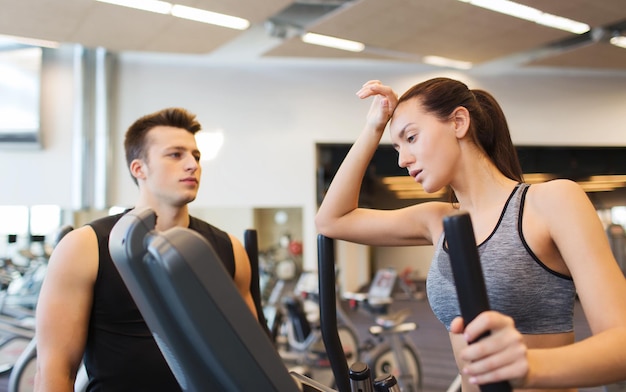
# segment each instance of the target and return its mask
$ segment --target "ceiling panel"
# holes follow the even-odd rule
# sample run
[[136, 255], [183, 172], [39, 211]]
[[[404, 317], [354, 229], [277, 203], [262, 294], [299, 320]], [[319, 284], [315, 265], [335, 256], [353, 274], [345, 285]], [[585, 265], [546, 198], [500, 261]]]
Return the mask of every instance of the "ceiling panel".
[[174, 18], [159, 14], [149, 13], [133, 9], [126, 9], [108, 4], [90, 2], [91, 6], [83, 13], [82, 17], [72, 20], [73, 30], [65, 36], [64, 41], [79, 43], [88, 47], [103, 46], [113, 51], [124, 50], [142, 50], [153, 38], [158, 33], [174, 22]]
[[548, 13], [565, 17], [589, 24], [591, 26], [603, 26], [623, 19], [626, 15], [626, 2], [623, 0], [578, 0], [556, 1], [534, 0], [515, 0], [518, 2], [541, 10]]
[[[0, 34], [20, 36], [83, 44], [88, 47], [102, 46], [113, 51], [142, 51], [199, 54], [213, 54], [217, 60], [219, 53], [246, 52], [255, 57], [298, 57], [344, 59], [370, 59], [421, 62], [423, 56], [434, 55], [481, 64], [514, 67], [554, 67], [626, 70], [626, 50], [610, 46], [606, 43], [612, 32], [626, 33], [626, 3], [622, 0], [569, 0], [565, 1], [519, 0], [523, 4], [590, 24], [594, 31], [580, 36], [497, 13], [454, 0], [173, 0], [177, 3], [246, 18], [253, 23], [252, 28], [243, 32], [97, 2], [92, 0], [0, 0]], [[303, 43], [298, 37], [307, 31], [360, 41], [366, 44], [366, 51], [357, 54]], [[281, 30], [267, 28], [268, 24], [284, 23], [289, 28]], [[267, 46], [261, 48], [258, 43], [264, 39]]]
[[[515, 53], [528, 50], [543, 44], [568, 37], [572, 34], [490, 11], [453, 0], [387, 0], [383, 2], [376, 0], [363, 0], [335, 12], [321, 21], [308, 27], [308, 31], [359, 41], [371, 46], [416, 56], [434, 55], [478, 63]], [[279, 47], [267, 55], [289, 56], [292, 52], [299, 53], [305, 51], [290, 43], [289, 47]]]
[[66, 42], [89, 10], [93, 5], [91, 1], [71, 0], [56, 1], [52, 0], [22, 0], [18, 1], [0, 0], [0, 6], [3, 11], [0, 15], [0, 34], [20, 36], [31, 38], [45, 39]]
[[[208, 53], [244, 33], [244, 32], [182, 19], [89, 0], [0, 0], [0, 6], [4, 10], [0, 16], [0, 34], [58, 41], [66, 43], [77, 43], [90, 47], [104, 47], [114, 51], [144, 51], [186, 53]], [[212, 11], [245, 18], [253, 22], [262, 22], [291, 3], [291, 0], [176, 0], [177, 4], [193, 6]]]
[[247, 19], [254, 23], [263, 22], [292, 3], [294, 0], [170, 0], [170, 2], [199, 8], [202, 9], [239, 17]]
[[539, 60], [530, 62], [528, 65], [533, 66], [567, 67], [572, 67], [600, 69], [626, 70], [626, 50], [618, 48], [609, 44], [604, 43], [600, 44], [595, 44], [587, 46], [571, 51], [567, 51]]

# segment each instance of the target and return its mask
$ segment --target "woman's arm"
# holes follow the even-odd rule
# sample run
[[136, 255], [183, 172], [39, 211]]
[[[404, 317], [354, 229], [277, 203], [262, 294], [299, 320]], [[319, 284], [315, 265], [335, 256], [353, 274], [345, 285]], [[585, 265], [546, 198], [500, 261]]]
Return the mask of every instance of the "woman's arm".
[[[471, 341], [486, 331], [492, 331], [489, 337], [467, 347], [461, 352], [462, 359], [472, 362], [463, 370], [479, 384], [499, 380], [510, 380], [514, 386], [537, 388], [598, 386], [626, 379], [626, 320], [626, 307], [623, 302], [626, 297], [626, 281], [612, 254], [606, 234], [593, 206], [584, 192], [576, 183], [566, 180], [557, 180], [549, 183], [533, 185], [532, 202], [530, 190], [528, 201], [544, 219], [547, 232], [565, 263], [574, 280], [579, 298], [592, 331], [592, 336], [579, 342], [556, 348], [527, 349], [520, 334], [515, 329], [511, 319], [495, 312], [485, 312], [468, 325], [464, 332], [466, 341]], [[463, 333], [462, 320], [458, 319], [453, 325], [453, 332]], [[548, 287], [545, 295], [549, 295]]]
[[[371, 245], [418, 245], [431, 243], [430, 234], [425, 225], [414, 219], [415, 215], [408, 211], [416, 207], [387, 211], [358, 208], [359, 194], [367, 168], [379, 144], [387, 124], [397, 103], [397, 96], [393, 90], [377, 81], [369, 81], [357, 92], [357, 96], [362, 99], [374, 97], [366, 118], [366, 124], [361, 134], [351, 148], [334, 177], [318, 211], [315, 221], [318, 232], [328, 237]], [[426, 209], [423, 205], [420, 209]]]

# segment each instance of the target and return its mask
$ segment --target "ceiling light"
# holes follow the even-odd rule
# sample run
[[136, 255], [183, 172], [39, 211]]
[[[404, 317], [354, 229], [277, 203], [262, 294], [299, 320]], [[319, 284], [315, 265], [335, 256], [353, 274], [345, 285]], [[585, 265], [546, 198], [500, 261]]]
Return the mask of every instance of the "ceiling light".
[[615, 36], [610, 39], [610, 43], [613, 45], [626, 49], [626, 36]]
[[156, 0], [96, 0], [98, 1], [111, 4], [133, 8], [142, 10], [152, 12], [163, 14], [169, 14], [172, 8], [172, 4], [168, 2]]
[[128, 7], [161, 14], [170, 14], [176, 17], [219, 26], [240, 30], [245, 30], [250, 26], [250, 22], [246, 19], [181, 5], [158, 0], [95, 0], [101, 2]]
[[366, 46], [362, 43], [358, 42], [324, 35], [313, 33], [306, 33], [301, 38], [303, 42], [317, 45], [339, 49], [354, 52], [362, 52]]
[[589, 177], [589, 181], [596, 182], [615, 183], [619, 183], [626, 182], [626, 175], [594, 175], [596, 176], [591, 176]]
[[61, 45], [58, 42], [38, 39], [22, 37], [13, 36], [5, 35], [0, 35], [0, 44], [8, 42], [26, 45], [33, 46], [51, 48], [57, 48]]
[[410, 182], [413, 183], [415, 182], [413, 178], [414, 177], [406, 176], [390, 176], [388, 177], [384, 177], [381, 179], [382, 183], [387, 184], [391, 184], [406, 183]]
[[406, 184], [408, 183], [415, 184], [415, 181], [413, 177], [407, 176], [391, 176], [387, 177], [383, 177], [381, 181], [382, 181], [383, 184], [391, 185], [389, 184]]
[[528, 20], [533, 20], [539, 16], [542, 12], [541, 11], [531, 7], [511, 1], [505, 0], [459, 0], [464, 2], [500, 13]]
[[220, 26], [240, 30], [245, 30], [250, 26], [250, 22], [245, 19], [228, 15], [213, 12], [191, 7], [175, 4], [172, 8], [171, 13], [173, 16], [186, 19]]
[[550, 14], [546, 13], [543, 13], [534, 21], [538, 24], [570, 32], [577, 34], [582, 34], [587, 32], [590, 30], [590, 26], [587, 24], [569, 19], [563, 17]]
[[545, 182], [552, 180], [556, 178], [554, 175], [546, 173], [524, 173], [523, 175], [523, 179], [525, 183], [533, 184]]
[[403, 191], [420, 191], [424, 192], [422, 188], [418, 186], [415, 182], [411, 182], [406, 184], [401, 183], [393, 184], [388, 184], [387, 187], [390, 191], [396, 192]]
[[217, 155], [223, 144], [224, 140], [224, 135], [222, 130], [216, 130], [214, 131], [201, 131], [195, 134], [195, 139], [201, 154], [201, 160], [205, 161], [214, 159]]
[[455, 60], [442, 57], [438, 56], [424, 56], [422, 60], [424, 63], [437, 66], [448, 67], [459, 69], [467, 70], [472, 68], [472, 63], [470, 62]]
[[578, 34], [582, 34], [590, 30], [590, 26], [587, 24], [544, 12], [535, 8], [507, 0], [459, 0], [459, 1], [511, 16], [530, 21], [553, 28], [562, 30]]
[[578, 183], [585, 192], [605, 192], [612, 191], [616, 189], [622, 187], [617, 184], [597, 183], [593, 182], [581, 181]]
[[423, 191], [425, 190], [407, 191], [399, 191], [395, 192], [395, 196], [399, 199], [437, 199], [443, 197], [446, 193], [446, 189], [443, 189], [436, 192], [430, 193]]
[[447, 192], [446, 187], [440, 190], [432, 193], [426, 192], [420, 184], [415, 182], [414, 178], [409, 176], [390, 176], [381, 178], [381, 182], [386, 185], [387, 189], [395, 194], [396, 198], [401, 199], [435, 199], [443, 197]]

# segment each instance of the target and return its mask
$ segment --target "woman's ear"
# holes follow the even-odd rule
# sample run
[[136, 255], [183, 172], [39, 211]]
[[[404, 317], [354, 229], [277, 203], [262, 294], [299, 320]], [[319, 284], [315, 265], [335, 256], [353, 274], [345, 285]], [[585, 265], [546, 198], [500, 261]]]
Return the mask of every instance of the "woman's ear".
[[455, 130], [455, 134], [458, 139], [465, 137], [469, 129], [470, 125], [470, 120], [471, 118], [468, 110], [464, 106], [459, 106], [453, 111], [452, 118], [454, 124]]
[[144, 167], [144, 163], [142, 160], [138, 159], [134, 159], [131, 163], [129, 168], [130, 168], [131, 175], [137, 179], [137, 180], [141, 179], [145, 179]]

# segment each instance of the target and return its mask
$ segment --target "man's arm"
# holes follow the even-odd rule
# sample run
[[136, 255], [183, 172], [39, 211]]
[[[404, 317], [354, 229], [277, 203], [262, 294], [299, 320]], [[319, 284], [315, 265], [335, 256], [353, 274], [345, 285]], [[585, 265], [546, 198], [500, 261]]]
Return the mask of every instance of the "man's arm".
[[35, 382], [35, 391], [73, 391], [75, 378], [83, 356], [93, 296], [93, 290], [98, 268], [98, 247], [96, 235], [91, 227], [86, 226], [71, 232], [62, 239], [53, 252], [49, 261], [46, 275], [41, 290], [38, 302], [36, 318], [37, 354], [37, 372]]
[[244, 247], [237, 238], [229, 234], [233, 248], [235, 263], [235, 271], [234, 282], [241, 295], [253, 314], [255, 318], [258, 318], [255, 305], [250, 291], [251, 273], [251, 268], [249, 259]]

